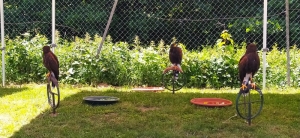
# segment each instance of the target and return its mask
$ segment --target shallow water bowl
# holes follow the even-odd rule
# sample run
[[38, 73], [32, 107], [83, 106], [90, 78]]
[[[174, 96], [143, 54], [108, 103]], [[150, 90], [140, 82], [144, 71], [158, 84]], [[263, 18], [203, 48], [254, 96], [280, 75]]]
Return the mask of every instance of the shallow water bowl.
[[162, 87], [141, 87], [137, 88], [133, 88], [132, 91], [147, 92], [153, 92], [164, 91], [164, 88]]
[[108, 96], [86, 96], [88, 97], [84, 97], [83, 100], [87, 103], [93, 105], [103, 105], [112, 104], [118, 102], [120, 99], [116, 97]]
[[232, 101], [226, 99], [218, 98], [194, 98], [193, 100], [192, 98], [190, 102], [193, 104], [202, 106], [213, 107], [223, 107], [232, 105]]

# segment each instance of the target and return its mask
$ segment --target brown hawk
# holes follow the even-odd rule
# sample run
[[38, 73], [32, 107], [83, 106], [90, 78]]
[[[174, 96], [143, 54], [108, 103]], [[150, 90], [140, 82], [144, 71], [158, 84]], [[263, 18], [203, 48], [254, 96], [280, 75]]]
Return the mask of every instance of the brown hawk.
[[242, 85], [242, 87], [243, 91], [246, 87], [245, 82], [248, 82], [246, 81], [251, 80], [252, 84], [251, 84], [254, 89], [255, 87], [255, 83], [252, 82], [253, 77], [258, 70], [259, 70], [260, 66], [260, 60], [257, 51], [257, 47], [255, 44], [251, 43], [247, 45], [246, 53], [243, 55], [239, 62], [238, 67], [239, 71], [239, 75], [240, 81]]
[[[50, 46], [44, 46], [43, 49], [43, 63], [45, 67], [46, 67], [49, 72], [47, 75], [47, 77], [52, 76], [50, 75], [54, 75], [54, 76], [57, 82], [59, 79], [59, 63], [58, 59], [54, 53], [50, 50]], [[56, 82], [52, 81], [52, 87], [55, 87], [55, 83]]]

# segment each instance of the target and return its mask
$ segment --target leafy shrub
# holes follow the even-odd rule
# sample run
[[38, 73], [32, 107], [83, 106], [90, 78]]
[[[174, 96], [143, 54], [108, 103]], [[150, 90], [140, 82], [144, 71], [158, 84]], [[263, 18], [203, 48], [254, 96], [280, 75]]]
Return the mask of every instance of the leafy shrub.
[[[55, 50], [55, 54], [58, 56], [60, 63], [60, 83], [96, 85], [100, 83], [105, 83], [117, 86], [139, 86], [143, 85], [156, 86], [161, 86], [161, 78], [162, 72], [166, 67], [170, 65], [168, 57], [169, 46], [162, 41], [156, 45], [153, 41], [148, 45], [141, 45], [137, 36], [133, 43], [121, 42], [113, 43], [111, 37], [108, 36], [104, 44], [99, 58], [95, 58], [98, 45], [102, 38], [97, 35], [91, 37], [88, 33], [84, 38], [76, 38], [72, 42], [61, 39], [57, 39], [58, 46]], [[246, 44], [243, 43], [239, 45], [235, 44], [224, 46], [205, 46], [205, 48], [200, 50], [187, 50], [185, 44], [180, 44], [183, 50], [183, 60], [182, 67], [184, 72], [187, 77], [187, 87], [195, 87], [199, 88], [208, 87], [212, 88], [231, 87], [239, 87], [237, 65], [240, 58], [244, 53]], [[7, 82], [12, 83], [31, 83], [29, 82], [41, 83], [45, 81], [44, 76], [47, 72], [42, 63], [42, 47], [50, 42], [45, 36], [37, 35], [31, 39], [18, 37], [12, 40], [6, 39], [7, 52], [6, 56], [6, 74]], [[279, 50], [275, 44], [272, 51], [267, 53], [267, 86], [286, 87], [286, 51]], [[300, 71], [299, 62], [300, 50], [295, 46], [290, 49], [291, 59], [291, 78], [292, 86], [296, 87], [300, 86], [299, 71]], [[262, 82], [262, 53], [259, 52], [261, 60], [261, 67], [254, 79], [259, 86]]]
[[36, 35], [35, 37], [29, 40], [28, 37], [26, 37], [22, 39], [19, 37], [13, 40], [7, 40], [6, 42], [7, 52], [5, 56], [6, 58], [6, 80], [9, 82], [21, 83], [36, 82], [41, 82], [43, 79], [44, 74], [43, 71], [45, 70], [42, 63], [42, 55], [41, 51], [42, 46], [49, 42], [48, 41], [46, 37], [40, 35]]

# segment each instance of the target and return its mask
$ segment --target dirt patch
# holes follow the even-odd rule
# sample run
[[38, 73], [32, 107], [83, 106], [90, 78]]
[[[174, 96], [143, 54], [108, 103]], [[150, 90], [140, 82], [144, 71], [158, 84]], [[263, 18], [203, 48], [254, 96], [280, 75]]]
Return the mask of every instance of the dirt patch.
[[144, 112], [157, 110], [160, 108], [154, 107], [146, 107], [142, 106], [144, 107], [138, 107], [137, 109], [141, 111], [142, 112]]
[[103, 88], [110, 87], [112, 86], [110, 85], [109, 85], [106, 83], [100, 83], [96, 86], [101, 88], [105, 87]]
[[106, 113], [105, 112], [104, 117], [113, 117], [117, 116], [117, 113], [111, 112], [110, 113]]

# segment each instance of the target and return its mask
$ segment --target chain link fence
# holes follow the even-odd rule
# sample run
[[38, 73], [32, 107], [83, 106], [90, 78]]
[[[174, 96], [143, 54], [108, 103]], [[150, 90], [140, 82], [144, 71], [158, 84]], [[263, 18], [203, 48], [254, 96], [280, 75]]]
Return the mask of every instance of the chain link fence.
[[[56, 28], [60, 33], [62, 38], [72, 39], [75, 36], [83, 37], [86, 33], [95, 34], [101, 34], [105, 27], [113, 1], [99, 2], [95, 0], [93, 1], [71, 0], [56, 1], [56, 7], [55, 11], [56, 17]], [[35, 0], [29, 1], [14, 0], [14, 1], [5, 2], [4, 5], [5, 27], [5, 35], [11, 37], [21, 36], [29, 32], [32, 36], [39, 33], [47, 36], [51, 41], [52, 11], [52, 5], [51, 1], [47, 0], [39, 1]]]
[[[119, 0], [108, 33], [112, 38], [114, 42], [122, 41], [131, 42], [138, 36], [142, 44], [149, 44], [151, 41], [158, 42], [162, 40], [168, 44], [172, 42], [174, 37], [178, 41], [186, 45], [188, 49], [200, 49], [204, 46], [213, 46], [220, 37], [222, 30], [228, 30], [236, 45], [245, 42], [256, 42], [261, 50], [263, 41], [263, 0], [230, 0], [232, 1], [218, 0], [213, 1], [209, 0], [178, 0], [174, 1], [148, 0]], [[66, 39], [73, 40], [75, 36], [84, 37], [86, 33], [93, 35], [98, 34], [102, 37], [111, 10], [114, 3], [114, 0], [56, 0], [56, 28], [60, 33], [61, 37]], [[32, 36], [39, 33], [47, 36], [51, 41], [51, 1], [47, 0], [31, 0], [29, 1], [19, 0], [4, 1], [5, 35], [12, 38], [28, 33]], [[286, 38], [286, 9], [284, 0], [278, 1], [272, 0], [268, 2], [268, 10], [267, 47], [271, 49], [273, 45], [277, 45], [280, 49], [285, 49], [287, 41]], [[289, 0], [289, 23], [290, 31], [288, 35], [290, 39], [289, 44], [292, 46], [299, 46], [300, 40], [300, 0]]]
[[[220, 33], [224, 30], [228, 30], [236, 43], [247, 42], [255, 42], [262, 46], [263, 0], [241, 1], [236, 0], [228, 1], [219, 0], [215, 1], [204, 0], [202, 1], [194, 0], [186, 1], [182, 0], [172, 1], [166, 1], [154, 0], [150, 1], [144, 0], [139, 1], [135, 0], [119, 0], [108, 34], [112, 37], [114, 41], [124, 41], [131, 42], [137, 36], [140, 38], [141, 42], [146, 44], [152, 41], [158, 41], [163, 40], [167, 43], [171, 43], [173, 36], [179, 41], [187, 45], [189, 49], [195, 49], [207, 45], [214, 45], [220, 37]], [[75, 36], [83, 37], [87, 32], [92, 35], [97, 34], [102, 35], [114, 1], [110, 0], [99, 1], [97, 0], [62, 0], [56, 2], [56, 28], [60, 33], [63, 38], [71, 39]], [[11, 37], [19, 36], [27, 32], [33, 35], [37, 33], [44, 34], [51, 39], [51, 1], [47, 0], [39, 1], [34, 0], [30, 1], [12, 0], [4, 3], [5, 29], [5, 34]], [[286, 46], [285, 31], [286, 22], [285, 17], [286, 13], [285, 4], [285, 0], [268, 2], [268, 48], [277, 43], [282, 48]], [[292, 0], [290, 3], [290, 20], [289, 24], [290, 28], [290, 44], [293, 45], [299, 44], [299, 31], [300, 5], [299, 0]]]
[[295, 45], [299, 46], [300, 42], [300, 34], [299, 36], [300, 32], [300, 2], [299, 0], [297, 1], [293, 1], [293, 3], [291, 3], [289, 11], [290, 13], [290, 24], [289, 22], [290, 29], [292, 32], [290, 34], [291, 38], [290, 43], [291, 45]]

